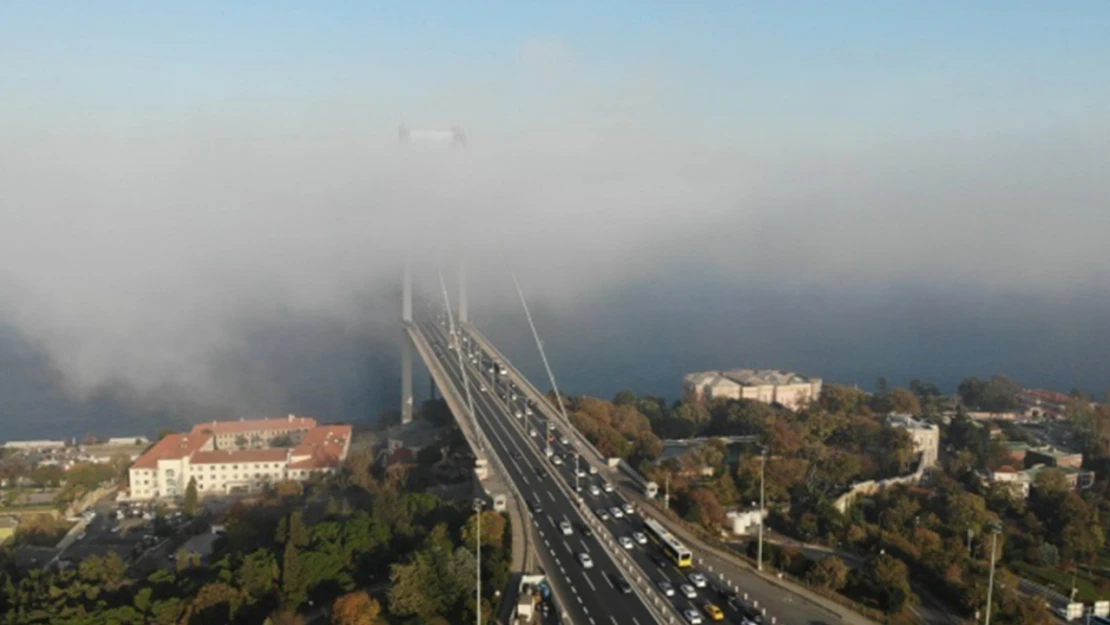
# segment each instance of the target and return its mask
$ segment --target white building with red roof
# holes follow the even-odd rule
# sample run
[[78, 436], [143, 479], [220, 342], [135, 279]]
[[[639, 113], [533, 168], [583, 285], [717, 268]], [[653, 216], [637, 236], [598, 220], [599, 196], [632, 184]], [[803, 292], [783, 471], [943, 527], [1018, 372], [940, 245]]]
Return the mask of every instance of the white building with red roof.
[[[255, 492], [270, 484], [285, 480], [306, 480], [314, 474], [337, 472], [349, 450], [352, 431], [349, 425], [318, 426], [315, 420], [290, 415], [285, 419], [246, 420], [198, 424], [189, 434], [169, 434], [144, 453], [130, 468], [130, 499], [136, 500], [182, 497], [190, 480], [196, 479], [198, 496], [221, 495], [236, 492]], [[293, 445], [288, 447], [265, 447], [269, 442], [286, 436]], [[243, 439], [247, 440], [251, 448], [242, 448]]]

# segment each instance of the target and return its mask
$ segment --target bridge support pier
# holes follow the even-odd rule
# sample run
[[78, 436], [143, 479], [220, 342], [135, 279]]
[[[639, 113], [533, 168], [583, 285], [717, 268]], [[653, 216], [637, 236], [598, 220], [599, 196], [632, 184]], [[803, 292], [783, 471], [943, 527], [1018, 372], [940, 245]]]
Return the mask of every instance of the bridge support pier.
[[[413, 420], [413, 348], [406, 332], [402, 339], [402, 376], [401, 421], [405, 425]], [[403, 275], [403, 289], [402, 316], [404, 324], [411, 324], [413, 320], [412, 283], [410, 267], [406, 260]]]

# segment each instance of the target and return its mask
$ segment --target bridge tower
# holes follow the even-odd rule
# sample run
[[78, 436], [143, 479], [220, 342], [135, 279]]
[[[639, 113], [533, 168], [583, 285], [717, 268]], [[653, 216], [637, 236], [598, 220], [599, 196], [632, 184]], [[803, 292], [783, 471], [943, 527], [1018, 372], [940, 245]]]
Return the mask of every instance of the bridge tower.
[[[453, 149], [466, 149], [466, 134], [457, 126], [446, 129], [413, 128], [403, 123], [398, 127], [398, 141], [400, 146], [404, 147], [419, 143], [446, 145]], [[406, 424], [412, 421], [414, 413], [413, 378], [413, 346], [407, 335], [402, 337], [402, 361], [401, 424]], [[406, 258], [403, 275], [402, 298], [402, 323], [406, 325], [413, 323], [412, 277], [409, 263]], [[460, 321], [467, 322], [465, 275], [460, 264]], [[431, 395], [435, 395], [433, 381]]]

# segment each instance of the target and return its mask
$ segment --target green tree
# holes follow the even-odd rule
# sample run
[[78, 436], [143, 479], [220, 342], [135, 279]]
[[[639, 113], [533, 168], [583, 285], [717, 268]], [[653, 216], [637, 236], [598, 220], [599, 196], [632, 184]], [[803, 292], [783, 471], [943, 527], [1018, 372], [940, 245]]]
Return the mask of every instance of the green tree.
[[286, 542], [282, 564], [282, 592], [283, 604], [290, 609], [294, 609], [303, 603], [307, 597], [307, 586], [300, 554], [294, 542], [291, 540]]
[[826, 556], [812, 565], [806, 575], [808, 583], [838, 591], [846, 585], [849, 571], [842, 559], [837, 556]]
[[195, 477], [191, 477], [187, 485], [182, 506], [184, 511], [188, 516], [192, 517], [196, 515], [198, 504], [198, 493], [196, 479]]
[[268, 549], [259, 549], [249, 554], [245, 557], [237, 570], [236, 579], [241, 589], [256, 601], [272, 594], [276, 591], [280, 568], [272, 551]]
[[[500, 513], [490, 510], [483, 510], [481, 528], [482, 532], [481, 543], [483, 547], [500, 548], [503, 543], [507, 525], [506, 518]], [[474, 548], [477, 525], [477, 515], [470, 515], [463, 529], [462, 536], [464, 545], [470, 550]]]
[[889, 555], [881, 554], [870, 559], [862, 572], [862, 582], [868, 594], [875, 598], [881, 608], [890, 613], [897, 613], [914, 602], [916, 598], [909, 584], [908, 568], [904, 562]]

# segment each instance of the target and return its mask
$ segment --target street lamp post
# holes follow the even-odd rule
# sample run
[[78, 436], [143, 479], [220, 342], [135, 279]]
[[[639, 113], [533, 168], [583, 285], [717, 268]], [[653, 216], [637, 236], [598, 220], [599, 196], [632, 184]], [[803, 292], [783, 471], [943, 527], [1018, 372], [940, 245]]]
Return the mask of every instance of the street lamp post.
[[476, 621], [476, 625], [481, 625], [482, 619], [481, 592], [481, 522], [482, 510], [484, 506], [484, 501], [480, 499], [475, 499], [473, 507], [477, 514], [476, 529]]
[[761, 452], [760, 489], [760, 496], [758, 534], [757, 567], [759, 571], [763, 571], [763, 530], [765, 511], [765, 480], [766, 450], [764, 447]]
[[984, 625], [990, 625], [992, 601], [993, 581], [995, 568], [996, 550], [996, 544], [999, 531], [997, 527], [992, 530], [991, 552], [989, 577], [986, 608], [985, 611], [985, 620]]
[[579, 473], [579, 454], [576, 449], [574, 459], [575, 457], [575, 465], [574, 469], [575, 477], [575, 491], [576, 493], [580, 492]]

